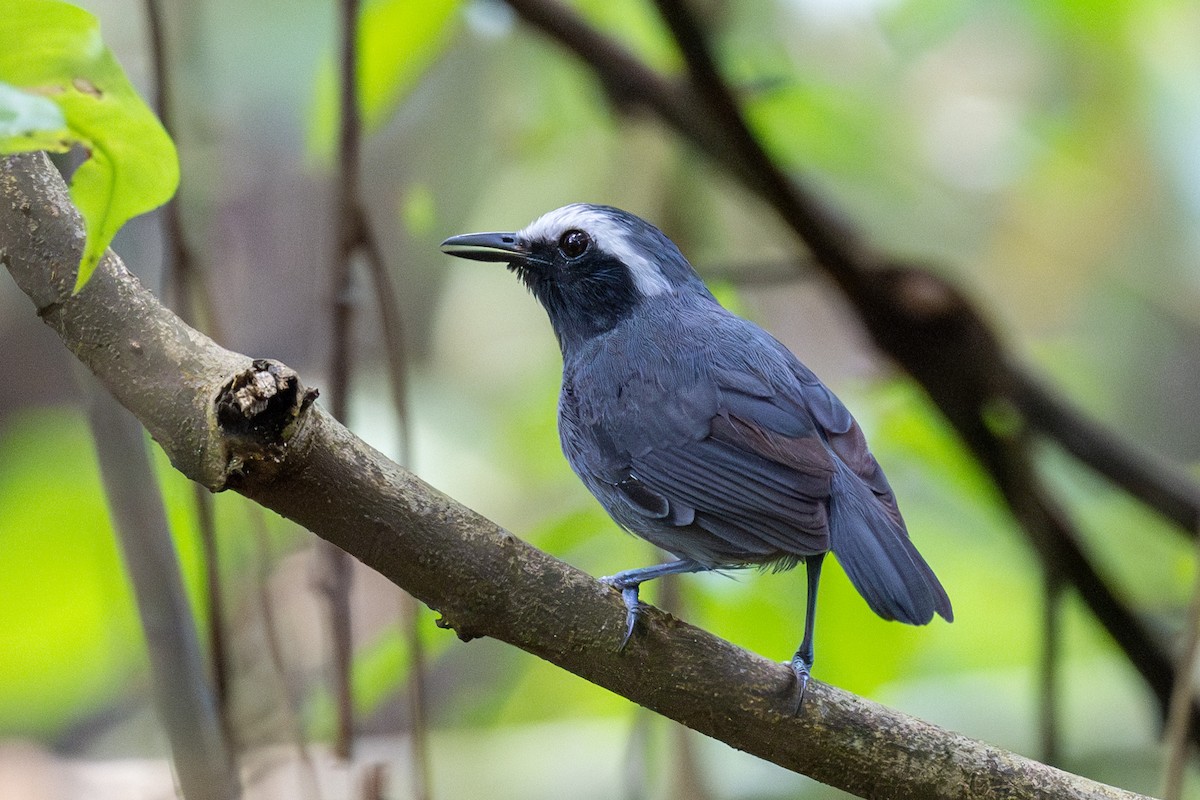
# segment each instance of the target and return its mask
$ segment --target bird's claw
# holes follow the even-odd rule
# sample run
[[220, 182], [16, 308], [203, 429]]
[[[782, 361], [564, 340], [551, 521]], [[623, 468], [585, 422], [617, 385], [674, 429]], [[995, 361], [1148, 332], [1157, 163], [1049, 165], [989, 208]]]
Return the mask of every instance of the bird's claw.
[[793, 713], [794, 715], [798, 716], [802, 708], [807, 688], [810, 678], [810, 665], [802, 658], [798, 654], [791, 660], [790, 665], [794, 675], [797, 687], [797, 698]]
[[632, 636], [639, 618], [644, 608], [644, 604], [639, 601], [638, 586], [622, 587], [622, 598], [627, 609], [626, 620], [626, 629], [618, 649], [619, 653], [624, 651]]
[[618, 653], [624, 652], [632, 636], [639, 618], [645, 606], [639, 599], [639, 584], [628, 585], [614, 577], [600, 578], [600, 582], [613, 587], [621, 592], [622, 599], [627, 610], [625, 632], [617, 649]]

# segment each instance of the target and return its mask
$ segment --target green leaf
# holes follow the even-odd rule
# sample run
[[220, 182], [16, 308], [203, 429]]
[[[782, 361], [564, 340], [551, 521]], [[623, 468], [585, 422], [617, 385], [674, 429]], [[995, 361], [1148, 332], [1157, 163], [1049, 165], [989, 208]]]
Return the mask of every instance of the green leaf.
[[[36, 149], [65, 149], [64, 142], [81, 144], [89, 156], [71, 178], [71, 196], [84, 218], [87, 236], [75, 288], [77, 292], [88, 280], [116, 232], [129, 219], [163, 204], [173, 195], [179, 180], [178, 160], [173, 143], [153, 113], [139, 97], [113, 55], [101, 40], [98, 20], [88, 12], [59, 0], [16, 0], [0, 16], [0, 41], [7, 43], [0, 51], [0, 80], [19, 91], [12, 95], [0, 95], [0, 125], [7, 116], [36, 114], [41, 121], [26, 135], [5, 135], [0, 127], [0, 154]], [[66, 125], [54, 127], [43, 102], [20, 108], [33, 95], [55, 105]]]
[[[415, 82], [446, 46], [460, 0], [377, 0], [366, 5], [361, 12], [358, 28], [358, 94], [364, 129], [368, 133], [378, 129], [390, 116]], [[322, 60], [314, 85], [314, 110], [310, 119], [309, 152], [326, 161], [333, 151], [338, 117], [337, 81], [333, 56], [327, 56]]]

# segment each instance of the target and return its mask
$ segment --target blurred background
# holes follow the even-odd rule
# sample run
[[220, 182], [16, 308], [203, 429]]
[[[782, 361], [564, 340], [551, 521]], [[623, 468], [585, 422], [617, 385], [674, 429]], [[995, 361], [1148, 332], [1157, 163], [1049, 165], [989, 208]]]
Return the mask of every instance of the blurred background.
[[[973, 737], [1040, 759], [1043, 571], [985, 476], [913, 381], [879, 358], [837, 289], [798, 257], [791, 237], [768, 208], [651, 117], [614, 107], [583, 65], [525, 25], [500, 1], [373, 2], [375, 51], [391, 54], [375, 82], [365, 73], [363, 184], [370, 219], [400, 298], [408, 343], [411, 467], [427, 481], [541, 548], [597, 576], [651, 563], [660, 555], [613, 525], [565, 465], [554, 426], [560, 358], [544, 312], [504, 268], [443, 257], [437, 243], [455, 232], [518, 229], [543, 212], [574, 200], [613, 204], [652, 220], [676, 241], [725, 302], [780, 337], [839, 394], [861, 422], [896, 491], [914, 538], [952, 596], [957, 621], [916, 629], [876, 619], [836, 566], [825, 570], [818, 623], [815, 677]], [[1200, 449], [1200, 5], [1193, 2], [866, 0], [695, 2], [751, 121], [782, 165], [793, 170], [883, 252], [925, 263], [976, 301], [1026, 364], [1112, 429], [1191, 469]], [[151, 705], [146, 648], [109, 519], [71, 357], [6, 277], [0, 284], [0, 797], [173, 797], [166, 739]], [[210, 290], [223, 346], [288, 363], [319, 388], [328, 377], [332, 277], [335, 6], [311, 0], [165, 2], [185, 231]], [[214, 498], [233, 724], [253, 796], [367, 797], [372, 775], [384, 775], [382, 797], [415, 797], [407, 689], [413, 670], [399, 589], [356, 565], [352, 602], [357, 739], [355, 759], [340, 763], [328, 750], [335, 724], [313, 536], [231, 494]], [[844, 795], [678, 727], [533, 657], [488, 639], [462, 644], [424, 609], [415, 620], [423, 648], [432, 798], [794, 798]], [[1159, 792], [1163, 757], [1157, 704], [1133, 668], [1077, 600], [1068, 594], [1061, 620], [1058, 766], [1139, 792]], [[1178, 530], [1049, 447], [1038, 456], [1045, 479], [1080, 521], [1103, 576], [1165, 638], [1179, 631], [1195, 575], [1192, 543]], [[801, 573], [685, 576], [667, 600], [685, 619], [764, 656], [786, 661], [800, 637], [804, 603]], [[378, 448], [397, 456], [398, 420], [391, 404], [372, 283], [357, 269], [350, 296], [357, 306], [349, 425]], [[578, 0], [573, 7], [661, 71], [682, 66], [651, 4], [638, 0]], [[156, 451], [161, 485], [201, 627], [208, 607], [193, 491]], [[129, 0], [92, 0], [107, 42], [147, 97], [154, 88], [143, 4]], [[150, 286], [161, 283], [162, 221], [154, 214], [128, 225], [113, 246]]]

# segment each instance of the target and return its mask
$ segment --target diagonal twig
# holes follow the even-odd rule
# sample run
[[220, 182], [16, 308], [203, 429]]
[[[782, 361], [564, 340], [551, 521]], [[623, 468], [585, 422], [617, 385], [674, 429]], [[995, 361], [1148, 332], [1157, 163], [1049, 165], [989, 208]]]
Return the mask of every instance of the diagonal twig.
[[850, 295], [861, 293], [864, 267], [874, 266], [875, 258], [867, 253], [863, 242], [851, 228], [836, 220], [815, 196], [779, 168], [749, 127], [732, 92], [724, 80], [705, 40], [705, 34], [683, 0], [654, 0], [683, 55], [690, 74], [690, 83], [704, 102], [711, 117], [722, 129], [748, 175], [754, 178], [757, 192], [774, 207], [825, 271]]

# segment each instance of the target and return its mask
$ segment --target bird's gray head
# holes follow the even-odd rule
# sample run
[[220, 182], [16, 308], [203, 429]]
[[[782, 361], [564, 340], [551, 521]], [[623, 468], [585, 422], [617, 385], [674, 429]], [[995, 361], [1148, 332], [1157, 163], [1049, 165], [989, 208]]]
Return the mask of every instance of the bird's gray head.
[[483, 261], [507, 262], [546, 309], [564, 351], [618, 325], [649, 300], [680, 295], [712, 299], [709, 292], [674, 243], [653, 225], [625, 211], [602, 205], [572, 204], [547, 213], [520, 231], [508, 233], [478, 233], [451, 237], [441, 244], [447, 254]]

